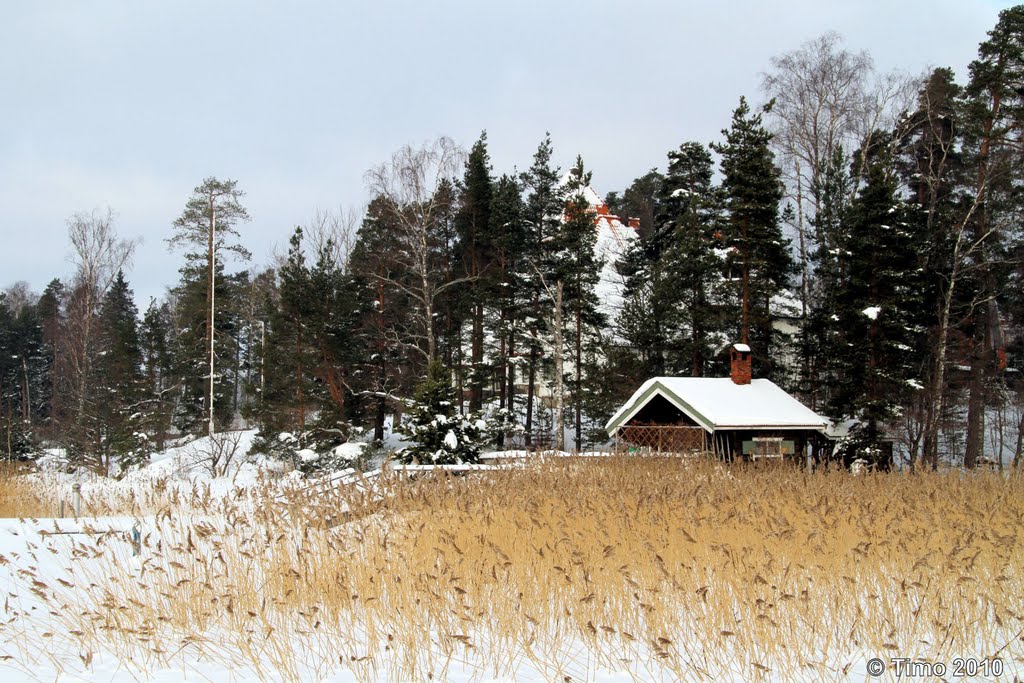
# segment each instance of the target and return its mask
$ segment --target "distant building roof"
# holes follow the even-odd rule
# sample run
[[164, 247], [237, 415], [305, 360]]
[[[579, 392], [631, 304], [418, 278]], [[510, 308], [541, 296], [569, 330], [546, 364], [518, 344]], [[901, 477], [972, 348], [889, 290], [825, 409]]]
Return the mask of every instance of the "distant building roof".
[[607, 423], [606, 430], [611, 436], [656, 395], [661, 396], [709, 432], [724, 429], [752, 429], [756, 428], [825, 430], [829, 424], [828, 420], [812, 411], [768, 379], [756, 379], [745, 385], [739, 385], [727, 378], [657, 377], [645, 382]]
[[[594, 212], [594, 216], [597, 238], [594, 249], [596, 257], [603, 262], [595, 292], [599, 301], [599, 310], [607, 316], [612, 335], [618, 334], [615, 323], [624, 305], [625, 278], [618, 270], [617, 266], [638, 238], [637, 230], [640, 219], [622, 218], [611, 213], [607, 204], [590, 185], [582, 189], [582, 193]], [[571, 174], [566, 172], [561, 181], [563, 186], [569, 182]]]

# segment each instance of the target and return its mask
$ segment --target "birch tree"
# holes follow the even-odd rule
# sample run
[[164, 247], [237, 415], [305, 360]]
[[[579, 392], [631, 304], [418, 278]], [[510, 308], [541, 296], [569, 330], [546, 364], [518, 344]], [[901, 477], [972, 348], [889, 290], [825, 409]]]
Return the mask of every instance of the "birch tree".
[[415, 321], [417, 346], [427, 365], [438, 358], [436, 318], [442, 296], [453, 287], [473, 279], [469, 277], [448, 279], [444, 268], [439, 267], [436, 257], [439, 246], [435, 231], [440, 222], [451, 213], [451, 194], [443, 191], [457, 175], [465, 159], [465, 152], [448, 137], [441, 137], [418, 148], [406, 145], [392, 155], [391, 159], [367, 172], [366, 179], [370, 192], [383, 200], [382, 205], [387, 209], [398, 240], [397, 250], [392, 256], [407, 277], [400, 279], [386, 275], [375, 275], [385, 286], [401, 290], [413, 303], [412, 317]]
[[95, 379], [94, 367], [97, 348], [97, 318], [100, 303], [121, 271], [128, 267], [139, 241], [119, 238], [115, 226], [115, 213], [109, 208], [104, 211], [96, 210], [89, 213], [77, 213], [68, 219], [68, 236], [72, 251], [71, 258], [75, 271], [68, 300], [65, 321], [66, 332], [61, 336], [64, 361], [61, 365], [68, 371], [63, 389], [68, 397], [68, 424], [65, 432], [72, 457], [81, 457], [90, 445], [86, 430], [90, 410], [88, 388]]

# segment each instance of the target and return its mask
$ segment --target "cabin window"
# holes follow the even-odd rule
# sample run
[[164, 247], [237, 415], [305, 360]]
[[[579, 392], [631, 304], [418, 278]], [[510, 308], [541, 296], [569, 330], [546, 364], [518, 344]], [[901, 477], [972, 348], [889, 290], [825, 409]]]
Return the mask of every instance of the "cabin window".
[[795, 443], [791, 440], [785, 440], [780, 437], [755, 437], [742, 443], [742, 448], [744, 455], [749, 455], [752, 459], [767, 458], [780, 458], [786, 455], [791, 455], [795, 453]]

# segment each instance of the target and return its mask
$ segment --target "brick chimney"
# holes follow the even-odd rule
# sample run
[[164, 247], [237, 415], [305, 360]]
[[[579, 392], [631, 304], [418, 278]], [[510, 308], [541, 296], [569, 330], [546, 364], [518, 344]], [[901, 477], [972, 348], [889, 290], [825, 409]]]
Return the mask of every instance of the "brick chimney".
[[733, 345], [730, 351], [731, 369], [731, 378], [734, 383], [738, 385], [745, 385], [750, 384], [752, 376], [752, 367], [751, 348], [746, 344], [738, 343]]

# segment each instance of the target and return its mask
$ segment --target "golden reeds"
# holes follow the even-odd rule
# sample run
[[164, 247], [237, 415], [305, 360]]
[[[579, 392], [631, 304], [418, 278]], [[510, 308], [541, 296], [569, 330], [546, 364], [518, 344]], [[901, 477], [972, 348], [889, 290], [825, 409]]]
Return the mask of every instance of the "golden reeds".
[[[206, 659], [276, 677], [326, 676], [343, 667], [363, 678], [442, 679], [451, 666], [511, 677], [528, 670], [545, 679], [588, 679], [597, 668], [629, 672], [638, 679], [712, 680], [722, 677], [836, 680], [864, 656], [902, 656], [948, 661], [954, 656], [998, 656], [1017, 669], [1024, 668], [1024, 554], [1019, 536], [1024, 528], [1024, 479], [991, 473], [875, 474], [855, 477], [843, 472], [808, 473], [785, 467], [725, 467], [711, 462], [662, 458], [586, 458], [463, 477], [383, 478], [375, 489], [326, 491], [314, 497], [265, 491], [256, 502], [195, 496], [165, 510], [145, 533], [138, 558], [114, 537], [60, 543], [75, 571], [63, 577], [30, 576], [60, 629], [51, 629], [82, 653], [112, 651], [141, 669]], [[23, 618], [9, 609], [8, 633]]]
[[58, 504], [26, 476], [29, 470], [27, 466], [14, 462], [0, 462], [0, 518], [33, 517], [48, 517], [58, 515]]

